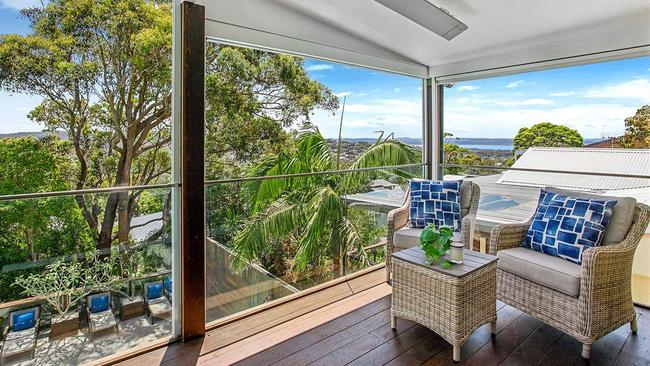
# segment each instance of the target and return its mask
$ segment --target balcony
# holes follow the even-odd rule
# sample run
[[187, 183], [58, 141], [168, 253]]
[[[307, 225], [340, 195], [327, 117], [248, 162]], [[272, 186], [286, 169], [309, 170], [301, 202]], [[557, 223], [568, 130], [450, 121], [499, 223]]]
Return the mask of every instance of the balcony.
[[[650, 148], [648, 144], [650, 11], [645, 0], [624, 0], [622, 4], [547, 2], [520, 7], [502, 3], [409, 0], [399, 1], [192, 1], [108, 0], [104, 3], [55, 0], [22, 10], [11, 1], [0, 2], [0, 36], [0, 103], [7, 112], [0, 135], [0, 311], [2, 364], [6, 365], [119, 364], [299, 365], [454, 364], [503, 365], [650, 364], [648, 332], [650, 313], [650, 229], [645, 222], [650, 198]], [[526, 249], [524, 261], [544, 268], [518, 272], [494, 256]], [[614, 216], [629, 218], [623, 232], [605, 229]], [[430, 231], [417, 221], [436, 210], [438, 227]], [[437, 244], [464, 243], [438, 254]], [[447, 260], [461, 251], [467, 261], [453, 264]], [[418, 179], [446, 182], [418, 186]], [[545, 189], [569, 189], [570, 195]]]

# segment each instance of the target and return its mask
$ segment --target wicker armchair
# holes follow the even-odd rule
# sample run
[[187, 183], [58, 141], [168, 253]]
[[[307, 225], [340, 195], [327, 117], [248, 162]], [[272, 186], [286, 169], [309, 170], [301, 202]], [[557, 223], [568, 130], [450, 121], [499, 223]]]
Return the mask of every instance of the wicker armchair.
[[[507, 304], [515, 307], [573, 337], [583, 343], [582, 356], [589, 359], [593, 342], [629, 322], [633, 333], [637, 332], [636, 314], [634, 310], [631, 293], [631, 272], [635, 250], [650, 222], [650, 207], [637, 203], [635, 208], [633, 221], [625, 239], [620, 243], [590, 248], [584, 251], [581, 269], [579, 297], [574, 297], [497, 268], [497, 298]], [[492, 229], [490, 239], [490, 254], [497, 255], [497, 251], [519, 247], [529, 228], [530, 221], [523, 223], [498, 225]]]
[[[391, 266], [391, 254], [399, 250], [394, 243], [394, 233], [407, 225], [409, 215], [410, 197], [410, 191], [407, 189], [405, 201], [402, 206], [389, 212], [387, 218], [387, 237], [385, 261], [386, 271], [386, 281], [390, 282], [391, 275], [392, 271]], [[472, 239], [470, 231], [477, 212], [480, 196], [480, 187], [475, 183], [467, 181], [468, 185], [464, 184], [461, 188], [461, 195], [469, 195], [469, 206], [462, 217], [461, 229], [463, 241], [466, 248], [470, 248]], [[466, 187], [471, 189], [465, 191]]]

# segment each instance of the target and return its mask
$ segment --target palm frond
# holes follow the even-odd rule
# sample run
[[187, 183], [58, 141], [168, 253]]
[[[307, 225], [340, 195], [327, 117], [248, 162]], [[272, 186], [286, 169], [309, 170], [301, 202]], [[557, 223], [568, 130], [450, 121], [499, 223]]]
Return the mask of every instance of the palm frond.
[[280, 238], [285, 237], [295, 232], [301, 228], [304, 221], [303, 205], [293, 204], [282, 200], [278, 200], [269, 205], [267, 209], [255, 215], [251, 220], [247, 222], [239, 233], [235, 236], [232, 250], [233, 254], [231, 261], [231, 266], [236, 270], [242, 270], [251, 260], [259, 259], [259, 255], [267, 249], [272, 238]]
[[305, 129], [300, 132], [298, 136], [297, 149], [298, 157], [303, 164], [304, 172], [311, 172], [331, 170], [333, 166], [333, 157], [329, 149], [328, 143], [317, 127], [313, 126], [312, 128]]
[[361, 261], [364, 265], [368, 265], [368, 259], [367, 254], [365, 250], [363, 241], [355, 224], [351, 221], [344, 217], [341, 222], [340, 226], [341, 238], [341, 244], [344, 248], [346, 254], [352, 251], [356, 252], [357, 259]]
[[[363, 153], [352, 165], [349, 169], [358, 169], [374, 167], [401, 165], [419, 163], [422, 161], [422, 157], [418, 150], [404, 143], [394, 140], [384, 140], [374, 145]], [[354, 172], [346, 175], [344, 182], [347, 186], [358, 184], [363, 181], [371, 178], [376, 174], [371, 171], [367, 172]], [[391, 173], [404, 177], [414, 177], [416, 172], [412, 174], [403, 169], [389, 169]]]
[[293, 266], [299, 271], [304, 270], [311, 260], [317, 257], [319, 247], [323, 242], [324, 233], [342, 219], [344, 202], [343, 204], [340, 196], [330, 187], [322, 187], [317, 190], [307, 205], [307, 221], [304, 232], [298, 244]]
[[[265, 159], [250, 170], [248, 176], [265, 177], [298, 174], [330, 170], [333, 165], [333, 159], [326, 140], [316, 127], [301, 130], [297, 137], [296, 150], [286, 154], [278, 154], [277, 156]], [[245, 188], [253, 212], [258, 212], [270, 202], [278, 199], [294, 187], [308, 187], [316, 180], [312, 177], [287, 177], [255, 181], [246, 183]]]

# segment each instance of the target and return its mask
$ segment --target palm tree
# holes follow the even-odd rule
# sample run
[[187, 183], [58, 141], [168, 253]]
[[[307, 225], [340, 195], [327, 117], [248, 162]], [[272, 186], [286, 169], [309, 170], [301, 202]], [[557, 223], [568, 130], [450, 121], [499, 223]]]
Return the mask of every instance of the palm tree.
[[[232, 266], [239, 270], [247, 263], [257, 259], [276, 240], [293, 240], [296, 244], [296, 250], [291, 269], [298, 273], [310, 266], [318, 266], [332, 259], [335, 272], [343, 275], [348, 253], [354, 250], [362, 261], [367, 261], [357, 226], [347, 218], [344, 195], [358, 191], [373, 177], [391, 174], [407, 178], [421, 173], [399, 169], [362, 171], [340, 174], [317, 174], [334, 170], [338, 159], [332, 156], [326, 140], [315, 126], [307, 126], [297, 134], [295, 147], [292, 151], [267, 158], [253, 168], [249, 175], [267, 177], [292, 174], [317, 173], [316, 175], [295, 176], [287, 178], [268, 178], [247, 183], [243, 190], [250, 200], [252, 216], [234, 238]], [[392, 135], [387, 138], [380, 138], [351, 165], [350, 169], [401, 165], [421, 162], [421, 154], [415, 149], [394, 139]]]

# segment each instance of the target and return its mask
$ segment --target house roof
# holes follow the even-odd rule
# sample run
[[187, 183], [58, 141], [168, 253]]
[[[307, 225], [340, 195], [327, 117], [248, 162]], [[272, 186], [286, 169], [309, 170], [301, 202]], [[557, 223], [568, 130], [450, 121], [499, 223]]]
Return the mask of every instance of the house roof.
[[619, 140], [621, 140], [621, 137], [611, 137], [604, 140], [593, 143], [586, 145], [585, 146], [585, 147], [590, 148], [616, 148], [620, 146], [619, 144]]
[[[593, 148], [539, 148], [535, 147], [527, 150], [514, 164], [512, 168], [533, 169], [588, 173], [594, 172], [614, 174], [650, 176], [650, 150]], [[582, 174], [569, 174], [553, 172], [536, 172], [508, 170], [499, 179], [497, 183], [515, 185], [522, 185], [540, 187], [553, 186], [576, 190], [593, 191], [606, 191], [645, 188], [650, 186], [650, 179], [642, 178], [629, 178], [602, 176]]]

